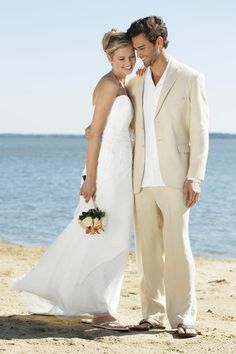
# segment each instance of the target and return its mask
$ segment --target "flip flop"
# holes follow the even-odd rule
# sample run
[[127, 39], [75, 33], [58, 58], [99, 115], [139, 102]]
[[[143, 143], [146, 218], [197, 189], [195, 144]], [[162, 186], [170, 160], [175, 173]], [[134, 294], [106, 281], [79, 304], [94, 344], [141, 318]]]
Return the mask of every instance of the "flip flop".
[[129, 331], [131, 330], [127, 327], [121, 324], [118, 320], [113, 320], [115, 321], [109, 321], [102, 323], [98, 324], [92, 323], [92, 326], [96, 328], [107, 329], [107, 330], [122, 331]]
[[[180, 338], [187, 338], [196, 337], [198, 334], [194, 326], [192, 325], [180, 324], [176, 327], [178, 328], [182, 328], [184, 331], [184, 333], [180, 333], [177, 331], [176, 335]], [[188, 333], [185, 331], [189, 329], [192, 329], [196, 331], [196, 333]]]
[[[149, 331], [151, 329], [165, 329], [165, 326], [159, 325], [157, 324], [153, 324], [147, 320], [144, 319], [140, 321], [138, 325], [130, 326], [128, 327], [132, 330], [135, 331]], [[141, 326], [144, 324], [145, 324], [145, 326]]]

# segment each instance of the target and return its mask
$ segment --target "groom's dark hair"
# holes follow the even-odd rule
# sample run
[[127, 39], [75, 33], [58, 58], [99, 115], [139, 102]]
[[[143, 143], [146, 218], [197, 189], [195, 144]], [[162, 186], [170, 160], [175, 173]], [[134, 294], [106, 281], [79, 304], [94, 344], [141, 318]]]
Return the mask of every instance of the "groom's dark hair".
[[161, 17], [155, 16], [147, 16], [149, 17], [141, 18], [138, 20], [133, 22], [127, 31], [127, 34], [130, 39], [142, 33], [143, 33], [148, 40], [152, 43], [155, 44], [157, 38], [160, 36], [163, 38], [164, 44], [164, 48], [167, 48], [169, 42], [167, 39], [168, 35], [168, 31], [165, 23]]

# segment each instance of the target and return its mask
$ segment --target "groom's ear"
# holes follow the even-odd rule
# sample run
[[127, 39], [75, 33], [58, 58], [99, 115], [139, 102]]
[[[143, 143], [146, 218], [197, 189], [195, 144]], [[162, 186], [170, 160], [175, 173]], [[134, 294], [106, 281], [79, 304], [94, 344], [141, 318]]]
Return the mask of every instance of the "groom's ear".
[[158, 36], [155, 43], [155, 47], [162, 48], [163, 48], [164, 44], [164, 41], [162, 36]]

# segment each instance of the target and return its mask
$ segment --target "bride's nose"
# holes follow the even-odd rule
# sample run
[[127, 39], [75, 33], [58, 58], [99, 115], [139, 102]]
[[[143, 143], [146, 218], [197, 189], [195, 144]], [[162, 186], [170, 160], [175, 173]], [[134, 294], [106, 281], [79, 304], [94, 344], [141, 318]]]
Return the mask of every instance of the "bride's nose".
[[132, 65], [132, 60], [130, 58], [126, 58], [128, 59], [125, 61], [125, 66], [129, 66]]

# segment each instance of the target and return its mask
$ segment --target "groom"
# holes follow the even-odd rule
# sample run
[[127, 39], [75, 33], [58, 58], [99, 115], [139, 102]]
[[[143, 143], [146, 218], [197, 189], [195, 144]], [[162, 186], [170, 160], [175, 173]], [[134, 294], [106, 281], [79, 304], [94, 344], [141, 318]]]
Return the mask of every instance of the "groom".
[[138, 325], [133, 327], [134, 330], [148, 330], [152, 328], [164, 328], [166, 314], [172, 328], [177, 328], [178, 337], [192, 337], [198, 335], [195, 327], [196, 311], [194, 262], [189, 241], [188, 229], [190, 208], [197, 203], [200, 193], [200, 184], [204, 177], [208, 150], [208, 112], [204, 81], [203, 75], [169, 56], [167, 52], [168, 40], [168, 34], [166, 26], [161, 17], [151, 16], [134, 21], [126, 32], [132, 41], [138, 57], [143, 61], [146, 71], [144, 76], [134, 78], [128, 84], [128, 92], [133, 104], [135, 112], [134, 120], [135, 138], [134, 164], [135, 222], [138, 267], [141, 277], [141, 298], [143, 318]]

